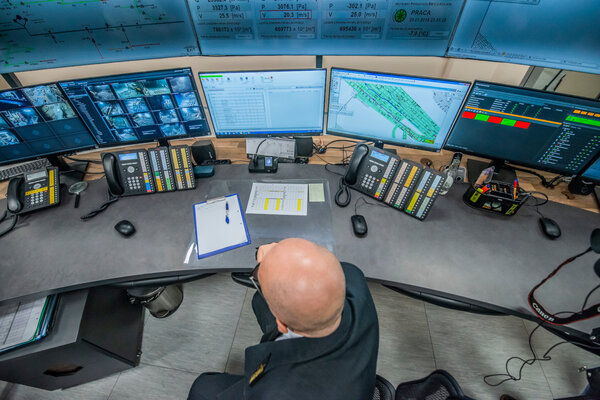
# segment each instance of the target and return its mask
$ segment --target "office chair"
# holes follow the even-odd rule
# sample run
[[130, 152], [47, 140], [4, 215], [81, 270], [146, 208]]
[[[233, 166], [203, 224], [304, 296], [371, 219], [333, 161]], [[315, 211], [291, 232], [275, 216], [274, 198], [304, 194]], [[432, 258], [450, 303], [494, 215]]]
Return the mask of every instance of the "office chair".
[[382, 377], [376, 374], [376, 383], [374, 391], [371, 400], [394, 400], [394, 396], [395, 390], [393, 385], [389, 381]]
[[447, 372], [443, 370], [436, 370], [428, 376], [422, 379], [403, 383], [397, 387], [395, 395], [395, 400], [414, 400], [418, 399], [439, 400], [473, 400], [465, 395], [456, 380]]

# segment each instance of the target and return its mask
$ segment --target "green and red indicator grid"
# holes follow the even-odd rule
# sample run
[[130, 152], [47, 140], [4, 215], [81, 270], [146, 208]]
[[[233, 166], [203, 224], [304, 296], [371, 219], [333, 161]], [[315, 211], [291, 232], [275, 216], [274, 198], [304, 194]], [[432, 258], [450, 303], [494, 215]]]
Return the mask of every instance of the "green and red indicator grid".
[[467, 111], [464, 111], [462, 115], [463, 118], [471, 119], [503, 125], [515, 127], [517, 128], [528, 129], [531, 123], [512, 119], [494, 116]]

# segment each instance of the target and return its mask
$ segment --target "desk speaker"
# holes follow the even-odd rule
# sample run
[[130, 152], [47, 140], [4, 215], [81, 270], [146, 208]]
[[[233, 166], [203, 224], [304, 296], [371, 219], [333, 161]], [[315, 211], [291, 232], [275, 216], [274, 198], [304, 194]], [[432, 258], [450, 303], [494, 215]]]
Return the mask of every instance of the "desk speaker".
[[594, 183], [583, 181], [580, 177], [576, 177], [571, 180], [568, 186], [569, 191], [573, 194], [582, 195], [588, 195], [592, 193], [594, 187]]
[[201, 165], [203, 161], [208, 160], [216, 160], [216, 154], [214, 146], [210, 139], [196, 141], [191, 147], [191, 153], [196, 165]]

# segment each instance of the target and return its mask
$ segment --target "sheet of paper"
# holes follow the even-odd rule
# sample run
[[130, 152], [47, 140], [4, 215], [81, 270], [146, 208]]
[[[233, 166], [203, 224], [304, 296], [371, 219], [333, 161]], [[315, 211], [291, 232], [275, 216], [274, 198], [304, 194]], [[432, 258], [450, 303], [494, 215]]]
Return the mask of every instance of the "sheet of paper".
[[312, 202], [324, 202], [325, 200], [324, 187], [322, 183], [313, 183], [309, 184], [309, 201]]
[[238, 195], [236, 194], [194, 205], [196, 236], [196, 242], [198, 258], [202, 258], [249, 244], [250, 240], [240, 203]]
[[44, 308], [47, 298], [43, 298], [27, 302], [8, 304], [4, 306], [0, 307], [0, 350], [6, 348], [29, 341], [35, 336]]
[[247, 214], [286, 215], [307, 216], [308, 191], [308, 184], [302, 184], [264, 183], [253, 183], [246, 211]]

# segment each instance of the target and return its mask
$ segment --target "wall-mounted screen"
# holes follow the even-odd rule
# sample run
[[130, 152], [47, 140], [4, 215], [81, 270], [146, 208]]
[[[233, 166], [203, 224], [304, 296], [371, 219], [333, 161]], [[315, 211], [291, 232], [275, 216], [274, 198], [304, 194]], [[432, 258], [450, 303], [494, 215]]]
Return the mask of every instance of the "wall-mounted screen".
[[600, 43], [599, 4], [597, 0], [578, 0], [574, 1], [554, 0], [470, 0], [466, 3], [448, 52], [449, 56], [525, 64], [595, 73], [600, 73]]
[[188, 0], [202, 52], [206, 55], [416, 55], [444, 56], [464, 0], [431, 1], [427, 0], [396, 1], [388, 0], [332, 1], [298, 0], [284, 2], [273, 0], [242, 0], [216, 1]]

